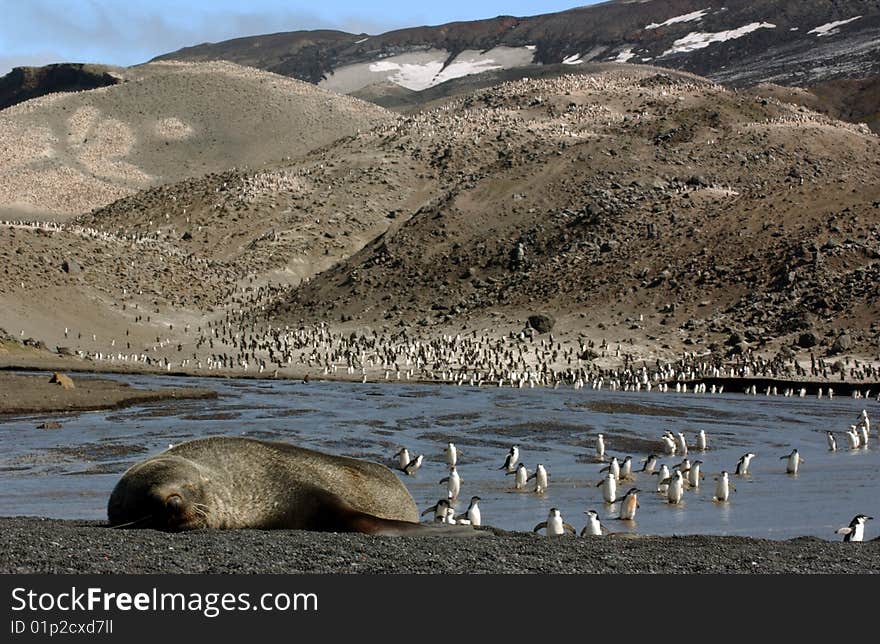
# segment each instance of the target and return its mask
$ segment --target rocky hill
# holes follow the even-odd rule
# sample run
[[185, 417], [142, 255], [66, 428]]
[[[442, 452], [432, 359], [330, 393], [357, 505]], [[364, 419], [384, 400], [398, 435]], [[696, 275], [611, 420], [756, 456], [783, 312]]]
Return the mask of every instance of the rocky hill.
[[830, 344], [842, 328], [851, 328], [860, 347], [876, 352], [880, 340], [874, 282], [880, 275], [880, 144], [868, 128], [848, 125], [771, 98], [727, 90], [707, 82], [632, 67], [593, 75], [509, 82], [411, 117], [378, 144], [404, 150], [432, 170], [437, 185], [436, 198], [413, 213], [401, 213], [405, 223], [291, 293], [290, 302], [275, 309], [275, 320], [290, 322], [302, 319], [347, 320], [373, 325], [411, 324], [450, 330], [479, 327], [516, 328], [529, 313], [546, 312], [560, 319], [560, 327], [671, 347], [722, 344], [735, 330], [752, 342], [796, 341], [806, 332]]
[[[90, 232], [85, 246], [68, 238], [63, 248], [45, 249], [63, 237], [20, 231], [4, 245], [10, 282], [30, 289], [35, 275], [61, 289], [72, 280], [87, 284], [115, 307], [139, 293], [167, 318], [250, 302], [254, 323], [289, 325], [326, 322], [334, 326], [394, 330], [403, 325], [430, 334], [471, 329], [519, 330], [530, 313], [547, 313], [557, 320], [556, 332], [612, 339], [674, 353], [686, 347], [720, 346], [732, 337], [770, 347], [799, 342], [832, 345], [845, 328], [853, 347], [869, 355], [877, 351], [880, 334], [875, 284], [880, 272], [880, 143], [871, 131], [759, 93], [730, 90], [691, 75], [632, 65], [607, 65], [592, 73], [506, 82], [354, 135], [296, 161], [277, 163], [258, 170], [238, 169], [142, 191], [75, 221]], [[287, 287], [257, 302], [241, 292], [270, 282]], [[86, 269], [75, 277], [54, 267], [73, 255]], [[123, 241], [133, 236], [148, 246], [144, 250]], [[0, 320], [6, 329], [17, 329], [15, 321]]]
[[0, 152], [0, 217], [73, 215], [88, 211], [142, 189], [243, 165], [255, 166], [300, 154], [393, 118], [381, 108], [323, 90], [301, 81], [224, 62], [206, 63], [164, 62], [121, 70], [119, 84], [92, 90], [47, 95], [0, 111], [0, 136], [4, 143]]
[[0, 110], [18, 103], [50, 93], [82, 91], [116, 84], [120, 81], [119, 72], [116, 68], [98, 65], [65, 63], [36, 67], [17, 67], [0, 79]]
[[250, 37], [189, 47], [158, 57], [162, 60], [203, 60], [225, 59], [305, 80], [340, 91], [351, 92], [388, 82], [417, 92], [454, 78], [486, 71], [563, 63], [572, 67], [591, 62], [638, 62], [689, 71], [737, 87], [762, 82], [803, 86], [843, 78], [860, 78], [880, 75], [880, 5], [870, 0], [731, 0], [715, 4], [699, 0], [608, 1], [563, 12], [529, 17], [501, 16], [493, 19], [397, 30], [380, 35], [352, 34], [335, 31], [303, 31]]

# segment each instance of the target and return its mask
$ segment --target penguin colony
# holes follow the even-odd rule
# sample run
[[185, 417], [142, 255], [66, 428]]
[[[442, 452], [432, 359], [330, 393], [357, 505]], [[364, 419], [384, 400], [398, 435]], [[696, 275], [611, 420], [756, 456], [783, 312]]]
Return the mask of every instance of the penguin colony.
[[[682, 461], [672, 464], [660, 463], [661, 456], [652, 454], [640, 459], [641, 469], [634, 472], [632, 468], [633, 457], [628, 455], [621, 460], [616, 455], [606, 456], [607, 442], [603, 434], [598, 434], [595, 441], [595, 461], [606, 464], [597, 471], [602, 477], [594, 486], [600, 489], [601, 500], [608, 510], [617, 511], [617, 520], [635, 525], [640, 493], [658, 494], [671, 507], [685, 503], [687, 492], [698, 488], [706, 477], [702, 470], [704, 461], [687, 457], [689, 449], [687, 438], [683, 433], [673, 434], [668, 432], [657, 441], [667, 456], [683, 456]], [[423, 512], [422, 516], [433, 513], [434, 522], [482, 526], [480, 496], [472, 496], [467, 511], [456, 513], [455, 504], [459, 497], [463, 481], [457, 470], [459, 449], [450, 441], [443, 451], [449, 474], [438, 482], [446, 486], [445, 496]], [[550, 475], [545, 464], [537, 463], [533, 472], [520, 459], [522, 452], [520, 445], [512, 445], [497, 470], [514, 477], [513, 489], [545, 496], [550, 485]], [[599, 513], [594, 509], [584, 510], [585, 526], [579, 531], [564, 518], [560, 509], [554, 506], [543, 521], [534, 526], [533, 532], [543, 531], [548, 538], [570, 534], [585, 537], [606, 535], [615, 532], [602, 524]], [[713, 475], [714, 485], [713, 504], [722, 505], [730, 502], [732, 493], [736, 492], [735, 479], [750, 478], [750, 465], [757, 454], [749, 452], [742, 455], [731, 471], [723, 470]], [[848, 525], [835, 530], [847, 543], [864, 541], [866, 523], [874, 518], [860, 513], [855, 516]], [[870, 434], [870, 418], [864, 409], [855, 425], [851, 425], [850, 449], [867, 448]], [[782, 471], [795, 478], [806, 461], [795, 447], [790, 453], [779, 456]], [[396, 469], [407, 474], [412, 461], [406, 447], [395, 453]], [[709, 435], [700, 429], [693, 439], [693, 450], [705, 454], [709, 449]], [[619, 495], [620, 486], [642, 477], [642, 487], [630, 486], [624, 495]], [[830, 430], [827, 434], [829, 450], [834, 451], [838, 449], [834, 435]], [[535, 479], [534, 487], [528, 488], [528, 482]], [[424, 455], [418, 455], [419, 463]]]
[[[475, 331], [424, 338], [415, 331], [333, 331], [327, 322], [301, 326], [275, 325], [265, 319], [279, 301], [285, 301], [294, 284], [264, 282], [252, 274], [235, 274], [216, 263], [185, 252], [171, 242], [179, 237], [179, 231], [163, 231], [151, 225], [146, 231], [112, 232], [79, 224], [0, 219], [0, 228], [40, 235], [58, 235], [138, 249], [140, 266], [119, 266], [118, 283], [93, 285], [128, 325], [116, 335], [77, 326], [61, 319], [55, 333], [42, 339], [46, 344], [63, 346], [76, 356], [103, 366], [209, 375], [294, 377], [305, 372], [324, 376], [357, 378], [362, 381], [403, 380], [504, 387], [573, 387], [637, 392], [722, 393], [725, 386], [700, 381], [736, 378], [801, 379], [808, 376], [828, 383], [837, 380], [851, 384], [880, 380], [880, 367], [848, 358], [831, 363], [812, 355], [809, 369], [792, 358], [764, 358], [748, 350], [729, 359], [713, 353], [685, 352], [676, 361], [641, 360], [627, 352], [625, 345], [586, 339], [562, 342], [551, 334], [542, 339], [529, 327], [501, 336]], [[211, 294], [179, 302], [174, 288], [160, 294], [143, 276], [168, 270], [185, 275], [214, 275]], [[833, 399], [834, 387], [818, 382], [807, 389], [747, 386], [744, 392], [751, 395], [812, 396]], [[591, 352], [620, 364], [604, 369], [581, 357]], [[880, 398], [880, 393], [867, 385], [851, 390], [854, 398]], [[198, 323], [173, 311], [209, 308]], [[157, 298], [167, 302], [171, 309], [156, 306]], [[25, 329], [6, 330], [27, 338]]]

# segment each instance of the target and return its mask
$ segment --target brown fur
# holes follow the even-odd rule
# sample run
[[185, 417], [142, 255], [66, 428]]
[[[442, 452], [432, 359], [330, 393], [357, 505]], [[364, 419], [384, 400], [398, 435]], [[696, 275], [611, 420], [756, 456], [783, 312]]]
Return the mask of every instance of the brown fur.
[[183, 443], [131, 467], [114, 488], [108, 503], [108, 518], [112, 526], [149, 527], [173, 531], [207, 528], [230, 529], [238, 528], [349, 531], [385, 534], [401, 534], [420, 529], [416, 504], [404, 485], [390, 469], [376, 463], [321, 453], [287, 444], [232, 437], [215, 437]]

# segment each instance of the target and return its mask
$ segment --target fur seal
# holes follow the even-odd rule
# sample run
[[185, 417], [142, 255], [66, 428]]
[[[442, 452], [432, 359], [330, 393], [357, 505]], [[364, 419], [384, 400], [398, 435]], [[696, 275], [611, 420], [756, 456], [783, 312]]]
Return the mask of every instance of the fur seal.
[[235, 437], [212, 437], [182, 443], [128, 468], [112, 492], [108, 504], [108, 520], [112, 527], [144, 527], [174, 532], [206, 528], [221, 529], [294, 529], [391, 535], [437, 533], [438, 528], [420, 525], [417, 507], [406, 487], [387, 467], [371, 462], [327, 454], [282, 443]]

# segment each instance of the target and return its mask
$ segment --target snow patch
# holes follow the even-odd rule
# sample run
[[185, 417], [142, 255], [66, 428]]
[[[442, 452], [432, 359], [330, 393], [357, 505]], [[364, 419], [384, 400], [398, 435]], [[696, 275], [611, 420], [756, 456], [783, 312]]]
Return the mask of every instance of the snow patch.
[[354, 44], [360, 44], [365, 42], [370, 39], [367, 37], [356, 41], [355, 42]]
[[625, 63], [632, 59], [637, 56], [633, 53], [632, 48], [627, 48], [618, 53], [617, 57], [612, 62]]
[[662, 54], [661, 57], [678, 53], [686, 53], [707, 47], [713, 43], [726, 41], [736, 39], [763, 28], [774, 29], [776, 25], [764, 22], [755, 22], [736, 29], [713, 33], [697, 32], [691, 32], [686, 36], [673, 42], [673, 46]]
[[702, 20], [702, 18], [712, 9], [705, 9], [681, 15], [669, 19], [661, 23], [652, 23], [645, 26], [645, 29], [651, 30], [675, 24]]
[[580, 53], [575, 54], [562, 60], [562, 64], [570, 65], [574, 65], [583, 63]]
[[525, 45], [525, 47], [527, 50], [534, 51], [538, 48], [537, 47], [536, 45]]
[[815, 28], [807, 32], [809, 34], [815, 34], [819, 37], [833, 35], [839, 33], [838, 27], [852, 22], [861, 18], [862, 16], [861, 15], [845, 20], [830, 22]]

